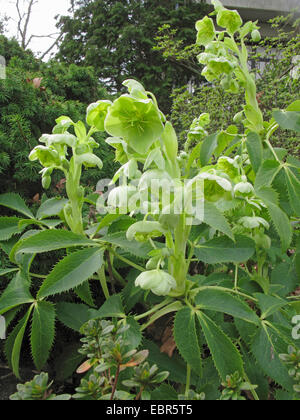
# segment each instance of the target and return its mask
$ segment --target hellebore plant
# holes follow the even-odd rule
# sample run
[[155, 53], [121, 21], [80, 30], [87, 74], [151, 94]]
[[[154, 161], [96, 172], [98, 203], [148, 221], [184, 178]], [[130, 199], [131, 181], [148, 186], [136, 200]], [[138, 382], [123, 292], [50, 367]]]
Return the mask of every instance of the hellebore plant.
[[[194, 383], [193, 374], [202, 379], [204, 368], [203, 344], [208, 346], [215, 367], [224, 384], [233, 374], [239, 380], [238, 385], [257, 381], [246, 376], [253, 363], [258, 363], [264, 375], [270, 377], [285, 390], [293, 392], [293, 382], [279, 357], [289, 345], [296, 345], [287, 326], [299, 309], [297, 297], [286, 297], [297, 288], [291, 273], [299, 267], [300, 246], [295, 247], [293, 226], [299, 224], [300, 208], [300, 190], [299, 163], [294, 157], [287, 157], [285, 149], [273, 149], [270, 138], [279, 127], [300, 132], [300, 101], [296, 101], [285, 111], [276, 110], [271, 121], [265, 122], [257, 100], [255, 79], [249, 70], [246, 42], [250, 38], [256, 42], [260, 39], [259, 29], [256, 22], [243, 23], [238, 12], [224, 8], [219, 1], [213, 0], [217, 24], [225, 30], [217, 31], [212, 18], [207, 17], [196, 23], [198, 44], [205, 49], [197, 58], [205, 67], [202, 74], [211, 84], [220, 83], [228, 93], [245, 92], [245, 103], [234, 120], [235, 124], [220, 132], [209, 134], [210, 115], [204, 113], [192, 123], [183, 152], [180, 148], [175, 130], [160, 110], [155, 97], [134, 79], [125, 81], [128, 92], [114, 101], [100, 101], [89, 106], [86, 120], [90, 130], [81, 122], [74, 123], [69, 117], [60, 117], [51, 135], [44, 135], [40, 140], [43, 146], [37, 146], [30, 155], [30, 160], [39, 160], [42, 166], [43, 187], [49, 187], [52, 172], [58, 168], [66, 177], [67, 200], [45, 202], [35, 217], [20, 199], [10, 195], [0, 196], [0, 204], [14, 209], [27, 216], [29, 220], [11, 219], [8, 240], [31, 224], [40, 227], [42, 231], [32, 230], [27, 232], [9, 249], [8, 253], [18, 272], [0, 299], [0, 315], [8, 313], [11, 317], [22, 304], [31, 304], [29, 310], [13, 332], [7, 348], [8, 358], [17, 376], [22, 337], [33, 310], [31, 342], [34, 361], [40, 369], [45, 363], [54, 339], [54, 321], [56, 316], [76, 330], [89, 319], [117, 318], [131, 327], [134, 338], [164, 315], [175, 312], [174, 337], [179, 353], [187, 364], [185, 398], [189, 396]], [[92, 135], [105, 130], [111, 136], [106, 141], [116, 150], [116, 159], [121, 165], [110, 184], [120, 182], [119, 186], [109, 190], [94, 203], [98, 210], [97, 222], [87, 226], [82, 217], [83, 204], [91, 203], [79, 181], [83, 168], [102, 167], [102, 163], [92, 151], [98, 146]], [[30, 272], [31, 263], [36, 254], [67, 248], [68, 254], [43, 281], [35, 298], [30, 291], [32, 278], [43, 277]], [[49, 297], [72, 289], [87, 304], [79, 327], [65, 317], [76, 313], [76, 304], [61, 303], [55, 308]], [[128, 286], [133, 294], [145, 290], [145, 302], [154, 293], [156, 301], [144, 314], [126, 316], [124, 307], [128, 294]], [[99, 311], [95, 309], [88, 281], [99, 279], [106, 301]], [[130, 287], [114, 266], [115, 259], [140, 272]], [[278, 259], [288, 266], [289, 276], [288, 285], [272, 271]], [[239, 341], [234, 333], [230, 337], [223, 331], [229, 326], [219, 314], [228, 315], [234, 319], [234, 326], [241, 336]], [[196, 262], [205, 266], [202, 276], [191, 276]], [[248, 389], [256, 400], [263, 392], [250, 384]], [[126, 292], [114, 293], [115, 279]], [[69, 227], [69, 231], [54, 228], [62, 221]], [[49, 331], [48, 340], [40, 340], [44, 327]], [[209, 275], [215, 265], [221, 277]], [[290, 258], [286, 251], [296, 247]], [[18, 290], [18, 298], [14, 297], [13, 290]]]

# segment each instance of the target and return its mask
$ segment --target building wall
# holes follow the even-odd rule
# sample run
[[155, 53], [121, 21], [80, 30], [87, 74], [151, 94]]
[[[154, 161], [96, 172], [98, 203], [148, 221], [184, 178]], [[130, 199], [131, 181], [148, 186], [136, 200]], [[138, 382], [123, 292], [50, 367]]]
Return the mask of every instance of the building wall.
[[224, 6], [229, 7], [243, 8], [250, 9], [260, 9], [267, 11], [274, 11], [282, 13], [288, 13], [295, 9], [300, 9], [300, 0], [223, 0], [222, 2]]

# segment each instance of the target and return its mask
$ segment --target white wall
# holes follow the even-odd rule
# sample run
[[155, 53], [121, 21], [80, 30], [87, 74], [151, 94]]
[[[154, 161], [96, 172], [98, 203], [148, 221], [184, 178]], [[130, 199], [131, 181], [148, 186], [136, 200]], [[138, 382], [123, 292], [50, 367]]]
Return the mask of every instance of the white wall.
[[[260, 9], [281, 12], [290, 12], [294, 9], [300, 9], [300, 0], [221, 0], [224, 6], [241, 8], [254, 9]], [[211, 1], [208, 2], [211, 3]]]

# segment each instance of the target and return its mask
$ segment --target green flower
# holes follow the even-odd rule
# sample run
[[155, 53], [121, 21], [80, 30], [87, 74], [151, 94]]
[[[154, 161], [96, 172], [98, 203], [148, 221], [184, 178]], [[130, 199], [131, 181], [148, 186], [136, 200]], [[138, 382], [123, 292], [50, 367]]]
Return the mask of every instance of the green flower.
[[45, 168], [56, 166], [56, 167], [61, 165], [61, 160], [59, 155], [57, 151], [52, 148], [43, 146], [36, 146], [32, 151], [29, 156], [29, 161], [34, 161], [39, 160], [42, 166], [47, 167]]
[[104, 124], [105, 119], [107, 115], [108, 110], [111, 106], [113, 102], [104, 100], [103, 101], [99, 101], [90, 105], [87, 109], [87, 116], [86, 120], [88, 124], [92, 127], [96, 127], [99, 131], [105, 131]]
[[142, 155], [146, 154], [153, 143], [159, 139], [164, 129], [158, 109], [154, 104], [151, 99], [139, 100], [134, 98], [129, 95], [124, 95], [115, 101], [109, 110], [105, 122], [105, 130], [111, 135], [117, 137], [121, 137], [137, 152]]
[[227, 31], [232, 35], [242, 26], [243, 22], [239, 14], [236, 10], [230, 10], [223, 8], [224, 9], [219, 9], [219, 11], [217, 17], [217, 24], [221, 27], [226, 28]]
[[162, 296], [168, 296], [172, 289], [175, 289], [177, 285], [175, 279], [171, 275], [164, 271], [156, 269], [158, 270], [147, 271], [138, 276], [135, 283], [136, 287], [140, 287], [144, 290], [151, 290], [155, 295]]
[[166, 229], [164, 229], [162, 225], [158, 222], [142, 221], [143, 222], [138, 222], [130, 226], [128, 230], [126, 235], [128, 240], [131, 241], [135, 239], [136, 240], [140, 242], [146, 242], [150, 239], [154, 237], [160, 237], [167, 233]]
[[266, 229], [268, 230], [270, 227], [269, 223], [264, 219], [260, 217], [244, 217], [239, 220], [240, 225], [241, 223], [245, 228], [250, 229], [258, 228], [258, 227], [262, 226]]
[[214, 40], [216, 34], [214, 25], [213, 20], [207, 17], [207, 16], [203, 18], [205, 19], [199, 20], [196, 24], [196, 30], [198, 31], [197, 38], [197, 44], [205, 46]]

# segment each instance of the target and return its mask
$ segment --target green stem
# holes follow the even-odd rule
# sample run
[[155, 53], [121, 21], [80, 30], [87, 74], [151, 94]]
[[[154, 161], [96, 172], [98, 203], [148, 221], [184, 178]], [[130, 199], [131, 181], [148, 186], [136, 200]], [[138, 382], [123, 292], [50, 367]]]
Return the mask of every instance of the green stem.
[[100, 270], [99, 270], [98, 274], [100, 282], [104, 295], [107, 301], [108, 298], [109, 299], [110, 296], [108, 288], [107, 283], [105, 272], [105, 269], [104, 264]]
[[186, 382], [185, 397], [188, 398], [189, 396], [190, 387], [191, 381], [191, 367], [188, 363], [187, 365], [187, 375]]
[[[259, 397], [254, 388], [251, 386], [251, 392], [253, 396], [253, 397], [256, 401], [260, 401]], [[244, 373], [244, 377], [246, 381], [247, 382], [251, 385], [251, 383], [246, 373]]]
[[129, 260], [125, 257], [121, 256], [118, 254], [113, 250], [112, 251], [113, 255], [118, 258], [118, 259], [131, 266], [139, 271], [144, 272], [146, 271], [146, 269], [140, 266]]
[[237, 291], [238, 289], [238, 273], [239, 267], [237, 263], [235, 266], [235, 279], [234, 290]]
[[140, 320], [147, 317], [148, 316], [152, 315], [154, 313], [170, 303], [172, 300], [171, 298], [167, 298], [161, 303], [155, 306], [150, 310], [140, 315], [134, 317], [136, 321]]

